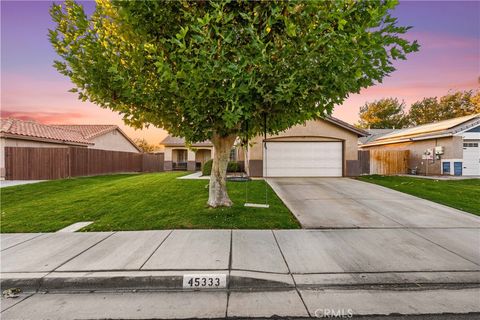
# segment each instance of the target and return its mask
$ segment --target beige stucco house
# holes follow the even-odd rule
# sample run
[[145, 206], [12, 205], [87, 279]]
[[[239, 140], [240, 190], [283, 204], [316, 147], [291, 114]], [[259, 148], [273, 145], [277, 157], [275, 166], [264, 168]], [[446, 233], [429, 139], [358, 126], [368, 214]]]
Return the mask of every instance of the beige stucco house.
[[[265, 141], [263, 136], [259, 136], [249, 142], [250, 146], [246, 150], [237, 143], [231, 154], [231, 160], [239, 162], [241, 166], [246, 168], [251, 177], [288, 177], [353, 176], [358, 174], [358, 138], [367, 135], [364, 131], [333, 117], [327, 117], [319, 120], [309, 121], [304, 124], [295, 126], [277, 135], [269, 135]], [[193, 145], [190, 149], [186, 147], [183, 139], [169, 136], [160, 143], [165, 147], [165, 170], [179, 169], [198, 170], [204, 162], [213, 156], [214, 149], [211, 143], [207, 141]]]
[[410, 170], [418, 174], [437, 175], [443, 174], [448, 175], [480, 176], [480, 114], [476, 114], [467, 116], [409, 128], [395, 131], [389, 134], [384, 135], [359, 147], [364, 150], [378, 149], [397, 150], [409, 150], [409, 154], [408, 165]]
[[0, 142], [0, 178], [5, 178], [5, 147], [21, 147], [54, 148], [81, 147], [114, 151], [133, 152], [137, 153], [141, 151], [129, 137], [116, 125], [48, 125], [42, 124], [32, 121], [27, 121], [15, 119], [1, 119]]

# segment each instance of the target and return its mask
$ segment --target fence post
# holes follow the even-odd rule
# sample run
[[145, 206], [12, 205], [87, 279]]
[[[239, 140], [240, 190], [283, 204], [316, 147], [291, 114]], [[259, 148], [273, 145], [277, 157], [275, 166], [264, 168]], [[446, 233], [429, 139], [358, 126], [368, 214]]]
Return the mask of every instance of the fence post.
[[5, 151], [4, 158], [4, 167], [5, 173], [4, 171], [5, 176], [5, 180], [9, 180], [9, 176], [11, 175], [10, 171], [12, 170], [11, 167], [10, 163], [9, 163], [11, 155], [10, 152], [11, 151], [10, 147], [4, 147], [4, 153]]
[[67, 166], [68, 170], [67, 177], [70, 178], [71, 178], [71, 147], [68, 147], [67, 150]]

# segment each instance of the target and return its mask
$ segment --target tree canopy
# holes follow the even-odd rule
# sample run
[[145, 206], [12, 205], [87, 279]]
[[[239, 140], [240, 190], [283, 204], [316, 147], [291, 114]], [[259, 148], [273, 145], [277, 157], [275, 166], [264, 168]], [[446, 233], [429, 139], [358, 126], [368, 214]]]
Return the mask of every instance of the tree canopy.
[[56, 26], [50, 33], [50, 40], [61, 59], [55, 62], [55, 68], [71, 79], [80, 98], [121, 113], [126, 123], [138, 127], [151, 124], [165, 129], [175, 136], [185, 137], [188, 142], [202, 141], [216, 135], [254, 136], [263, 131], [263, 116], [268, 114], [268, 132], [274, 133], [310, 119], [329, 113], [349, 95], [373, 84], [394, 71], [392, 61], [405, 58], [406, 54], [418, 49], [417, 43], [400, 38], [410, 28], [397, 25], [397, 21], [388, 12], [396, 6], [397, 1], [313, 1], [297, 2], [285, 1], [265, 2], [243, 1], [117, 1], [99, 0], [94, 13], [88, 17], [80, 4], [68, 0], [62, 5], [54, 5], [50, 11]]
[[402, 128], [408, 125], [408, 119], [405, 113], [405, 103], [400, 101], [396, 98], [385, 98], [372, 102], [368, 102], [363, 106], [360, 107], [359, 115], [360, 119], [358, 126], [362, 128], [382, 129], [383, 128]]
[[413, 125], [417, 125], [435, 122], [437, 118], [437, 109], [439, 105], [436, 97], [428, 97], [416, 102], [411, 105], [408, 116], [408, 120], [409, 124]]
[[56, 26], [49, 34], [51, 43], [61, 59], [54, 63], [56, 68], [71, 79], [80, 98], [121, 113], [126, 124], [138, 127], [152, 125], [163, 128], [175, 136], [184, 137], [187, 143], [211, 140], [215, 148], [209, 191], [209, 206], [231, 206], [226, 190], [226, 172], [229, 152], [236, 138], [248, 139], [266, 131], [275, 134], [297, 124], [331, 113], [334, 106], [343, 102], [349, 95], [380, 81], [395, 70], [392, 61], [405, 58], [408, 53], [418, 50], [418, 44], [402, 38], [410, 27], [399, 26], [390, 12], [397, 4], [396, 0], [344, 1], [134, 1], [97, 0], [95, 12], [88, 17], [81, 6], [72, 0], [68, 0], [62, 5], [52, 5], [51, 14]]
[[453, 92], [439, 98], [435, 97], [426, 98], [413, 104], [410, 109], [408, 117], [410, 125], [419, 125], [454, 118], [473, 114], [480, 113], [480, 91], [463, 91]]
[[360, 107], [359, 115], [360, 119], [358, 126], [364, 128], [400, 128], [421, 125], [473, 114], [480, 113], [480, 90], [468, 90], [464, 91], [451, 92], [446, 95], [439, 98], [435, 97], [428, 97], [416, 102], [412, 104], [409, 110], [405, 112], [405, 104], [399, 101], [395, 98], [386, 98], [371, 102], [367, 102], [364, 106]]

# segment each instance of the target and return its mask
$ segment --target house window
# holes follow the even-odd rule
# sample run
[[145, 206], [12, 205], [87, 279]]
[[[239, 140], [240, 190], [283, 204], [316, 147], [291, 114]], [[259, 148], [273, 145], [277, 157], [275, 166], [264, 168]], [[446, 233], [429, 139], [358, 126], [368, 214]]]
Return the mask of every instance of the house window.
[[478, 143], [463, 143], [463, 147], [465, 148], [470, 147], [478, 147]]
[[229, 160], [232, 161], [237, 161], [237, 153], [235, 148], [233, 148], [230, 152]]
[[177, 161], [178, 163], [187, 162], [187, 150], [177, 150]]

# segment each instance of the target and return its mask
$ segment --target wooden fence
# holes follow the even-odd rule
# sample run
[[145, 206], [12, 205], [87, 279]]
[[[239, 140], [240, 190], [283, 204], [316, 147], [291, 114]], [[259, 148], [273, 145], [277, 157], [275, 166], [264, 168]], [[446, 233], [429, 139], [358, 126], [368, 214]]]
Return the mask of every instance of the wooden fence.
[[164, 170], [164, 154], [146, 154], [92, 149], [76, 147], [56, 148], [5, 147], [5, 180], [42, 180], [59, 179], [71, 177], [87, 176], [125, 172], [159, 172]]
[[409, 150], [394, 150], [374, 149], [369, 150], [359, 150], [358, 155], [360, 170], [360, 174], [372, 174], [387, 175], [404, 174], [408, 173], [408, 166]]

